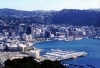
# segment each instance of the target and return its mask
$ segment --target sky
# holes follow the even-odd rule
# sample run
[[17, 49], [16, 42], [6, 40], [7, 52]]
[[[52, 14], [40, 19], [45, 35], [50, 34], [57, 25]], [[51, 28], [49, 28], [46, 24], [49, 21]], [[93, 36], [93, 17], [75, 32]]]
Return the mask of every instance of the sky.
[[95, 9], [100, 8], [100, 0], [0, 0], [0, 9], [3, 8], [8, 8], [20, 10], [25, 10], [29, 11], [38, 10], [55, 10], [70, 9]]

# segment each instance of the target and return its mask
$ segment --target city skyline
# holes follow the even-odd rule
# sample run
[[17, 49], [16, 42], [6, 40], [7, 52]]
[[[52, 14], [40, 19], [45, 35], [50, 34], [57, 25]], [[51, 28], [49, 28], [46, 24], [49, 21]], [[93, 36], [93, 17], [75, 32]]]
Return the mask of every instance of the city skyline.
[[1, 0], [0, 5], [0, 9], [3, 8], [8, 8], [20, 10], [25, 10], [29, 11], [36, 10], [55, 10], [70, 9], [96, 9], [100, 8], [100, 1], [98, 0], [86, 0], [88, 1], [80, 0], [29, 0], [31, 1], [27, 0], [16, 0], [18, 1], [14, 0], [9, 0], [11, 1], [7, 0]]

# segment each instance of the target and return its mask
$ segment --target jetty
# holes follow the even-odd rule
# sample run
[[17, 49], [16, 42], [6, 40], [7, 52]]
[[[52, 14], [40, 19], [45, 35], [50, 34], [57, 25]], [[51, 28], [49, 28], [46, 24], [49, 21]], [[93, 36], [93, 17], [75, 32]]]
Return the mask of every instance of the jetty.
[[79, 57], [88, 55], [89, 54], [83, 51], [82, 52], [72, 51], [65, 51], [57, 49], [51, 49], [51, 51], [50, 52], [46, 52], [42, 57], [42, 60], [47, 60], [45, 59], [55, 61], [55, 60], [60, 61], [61, 60], [72, 59], [73, 58], [74, 59]]

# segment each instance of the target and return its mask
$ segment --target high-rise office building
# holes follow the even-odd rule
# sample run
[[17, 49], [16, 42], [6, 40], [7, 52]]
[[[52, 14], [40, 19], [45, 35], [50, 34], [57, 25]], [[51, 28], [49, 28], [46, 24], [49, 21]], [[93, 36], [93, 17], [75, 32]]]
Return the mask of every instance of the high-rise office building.
[[45, 38], [50, 38], [50, 32], [46, 31], [45, 34]]
[[56, 36], [56, 32], [58, 32], [58, 29], [56, 28], [51, 28], [51, 34], [55, 34], [53, 35]]
[[32, 27], [30, 26], [29, 25], [26, 29], [26, 34], [29, 35], [30, 35], [32, 31]]
[[0, 25], [0, 33], [4, 32], [3, 31], [3, 27], [4, 26]]

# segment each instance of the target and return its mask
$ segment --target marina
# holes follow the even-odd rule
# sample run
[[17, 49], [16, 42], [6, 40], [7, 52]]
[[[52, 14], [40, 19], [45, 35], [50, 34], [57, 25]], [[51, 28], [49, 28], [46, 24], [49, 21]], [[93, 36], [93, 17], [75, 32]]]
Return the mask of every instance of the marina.
[[53, 61], [58, 60], [58, 61], [68, 59], [74, 59], [79, 57], [88, 55], [89, 54], [83, 51], [82, 52], [72, 51], [67, 51], [56, 49], [51, 49], [51, 51], [49, 52], [47, 52], [42, 56], [46, 59], [48, 59]]

